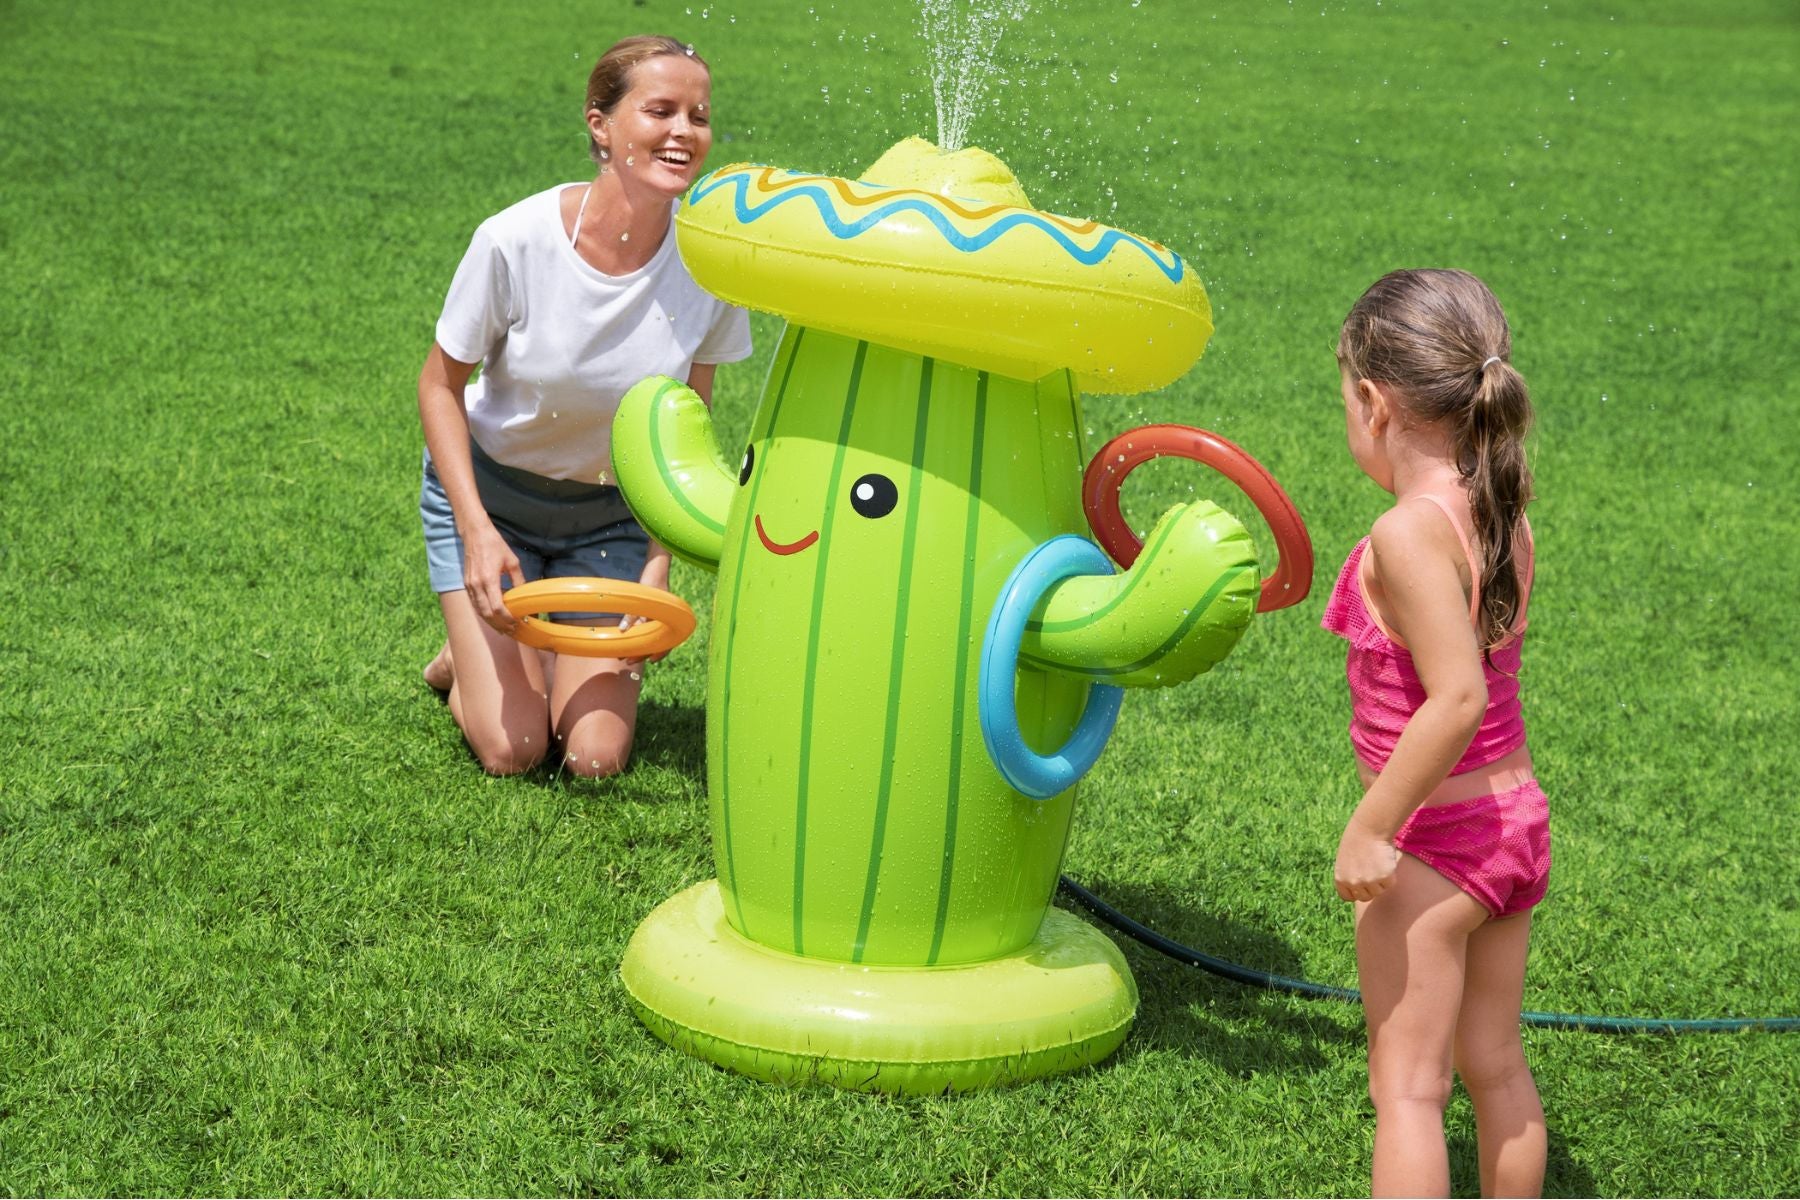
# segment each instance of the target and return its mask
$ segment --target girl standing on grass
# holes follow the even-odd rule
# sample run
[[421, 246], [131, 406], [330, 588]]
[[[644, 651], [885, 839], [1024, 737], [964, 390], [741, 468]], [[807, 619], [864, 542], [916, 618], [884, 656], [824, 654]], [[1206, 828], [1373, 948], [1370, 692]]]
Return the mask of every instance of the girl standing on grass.
[[483, 767], [494, 775], [527, 771], [552, 752], [579, 775], [608, 775], [623, 769], [632, 747], [640, 682], [640, 668], [626, 660], [561, 656], [530, 649], [506, 636], [516, 623], [500, 599], [505, 588], [543, 577], [602, 576], [667, 588], [670, 559], [634, 521], [610, 478], [610, 424], [624, 391], [650, 374], [682, 378], [709, 402], [717, 363], [741, 360], [752, 351], [747, 315], [702, 291], [683, 267], [670, 226], [674, 207], [700, 171], [712, 143], [709, 69], [689, 46], [668, 37], [632, 37], [613, 45], [593, 68], [586, 93], [585, 119], [596, 175], [528, 197], [481, 224], [454, 277], [417, 388], [425, 441], [421, 510], [433, 589], [439, 597], [448, 640], [423, 673], [428, 684], [448, 694], [449, 708]]
[[1358, 966], [1369, 1038], [1369, 1090], [1376, 1112], [1372, 1188], [1375, 1195], [1448, 1195], [1449, 1181], [1443, 1118], [1455, 1071], [1474, 1101], [1483, 1195], [1537, 1196], [1543, 1183], [1547, 1137], [1541, 1104], [1520, 1041], [1520, 1013], [1532, 908], [1544, 896], [1550, 860], [1547, 806], [1526, 747], [1517, 680], [1532, 574], [1532, 536], [1523, 511], [1532, 493], [1522, 442], [1532, 415], [1525, 382], [1510, 363], [1510, 332], [1500, 305], [1480, 279], [1459, 270], [1411, 270], [1384, 275], [1357, 301], [1343, 324], [1337, 348], [1349, 446], [1357, 466], [1396, 500], [1348, 557], [1325, 611], [1323, 626], [1347, 639], [1352, 741], [1366, 791], [1342, 835], [1335, 862], [1335, 890], [1355, 907]]

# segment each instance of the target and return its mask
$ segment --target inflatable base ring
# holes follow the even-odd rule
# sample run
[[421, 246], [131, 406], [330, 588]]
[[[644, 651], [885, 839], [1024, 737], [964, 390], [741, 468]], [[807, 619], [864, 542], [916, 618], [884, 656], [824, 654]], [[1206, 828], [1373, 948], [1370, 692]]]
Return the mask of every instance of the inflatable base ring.
[[753, 943], [728, 925], [717, 880], [693, 886], [662, 903], [636, 930], [622, 960], [621, 974], [635, 1013], [659, 1038], [685, 1053], [756, 1078], [791, 1085], [817, 1082], [856, 1091], [922, 1095], [1000, 1086], [1088, 1066], [1104, 1058], [1123, 1041], [1137, 1010], [1137, 989], [1120, 951], [1106, 935], [1067, 912], [1051, 907], [1034, 941], [1002, 958], [960, 965], [931, 967], [863, 965], [799, 957]]

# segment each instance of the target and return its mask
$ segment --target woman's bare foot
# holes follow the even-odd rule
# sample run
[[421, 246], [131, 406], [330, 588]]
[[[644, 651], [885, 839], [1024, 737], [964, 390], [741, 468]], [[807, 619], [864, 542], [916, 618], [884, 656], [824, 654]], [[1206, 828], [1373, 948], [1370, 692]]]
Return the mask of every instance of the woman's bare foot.
[[441, 693], [448, 693], [454, 681], [453, 664], [449, 645], [447, 641], [434, 658], [423, 670], [422, 675], [428, 686]]

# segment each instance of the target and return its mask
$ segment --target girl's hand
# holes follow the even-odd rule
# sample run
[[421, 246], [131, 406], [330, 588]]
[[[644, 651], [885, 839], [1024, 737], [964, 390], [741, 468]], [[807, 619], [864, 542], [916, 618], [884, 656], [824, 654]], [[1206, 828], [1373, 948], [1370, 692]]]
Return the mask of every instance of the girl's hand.
[[1346, 828], [1340, 840], [1334, 871], [1336, 891], [1340, 898], [1348, 902], [1373, 900], [1393, 885], [1397, 875], [1398, 853], [1392, 840], [1366, 828], [1353, 819]]
[[518, 586], [525, 582], [521, 566], [515, 554], [491, 523], [483, 522], [480, 528], [471, 530], [464, 537], [465, 551], [464, 586], [479, 616], [489, 625], [501, 633], [512, 636], [517, 626], [517, 620], [504, 605], [502, 597], [507, 585], [502, 581], [509, 578], [511, 586]]

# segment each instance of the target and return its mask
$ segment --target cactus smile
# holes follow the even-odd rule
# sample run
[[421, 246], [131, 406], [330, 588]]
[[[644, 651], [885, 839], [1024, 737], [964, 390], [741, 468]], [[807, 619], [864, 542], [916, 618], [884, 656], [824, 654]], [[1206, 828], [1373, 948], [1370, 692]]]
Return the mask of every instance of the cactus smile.
[[754, 518], [755, 529], [764, 547], [776, 555], [791, 555], [807, 549], [817, 541], [819, 536], [818, 530], [812, 531], [799, 540], [788, 543], [780, 543], [771, 539], [764, 529], [759, 513]]

